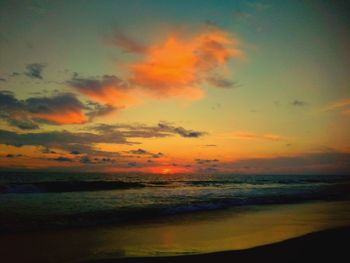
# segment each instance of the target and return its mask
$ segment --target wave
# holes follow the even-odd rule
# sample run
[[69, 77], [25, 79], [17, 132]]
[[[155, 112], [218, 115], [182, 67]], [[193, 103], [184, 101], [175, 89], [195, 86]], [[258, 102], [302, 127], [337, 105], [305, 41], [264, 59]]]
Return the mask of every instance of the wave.
[[49, 193], [72, 192], [88, 191], [111, 190], [120, 189], [141, 188], [145, 186], [144, 184], [135, 182], [109, 181], [55, 181], [53, 182], [47, 182], [25, 183], [16, 183], [4, 184], [0, 185], [0, 193]]
[[0, 194], [23, 193], [23, 194], [30, 193], [54, 193], [75, 192], [92, 191], [115, 190], [119, 190], [150, 187], [172, 187], [170, 188], [179, 187], [225, 187], [241, 189], [254, 188], [277, 188], [289, 185], [326, 184], [333, 184], [338, 182], [326, 180], [313, 180], [309, 179], [301, 180], [261, 180], [207, 180], [185, 181], [181, 180], [171, 181], [151, 181], [137, 182], [115, 181], [54, 181], [15, 183], [6, 183], [0, 184]]
[[263, 205], [300, 203], [319, 200], [328, 201], [335, 201], [350, 200], [349, 192], [344, 187], [340, 192], [339, 189], [328, 189], [327, 194], [323, 191], [313, 192], [305, 192], [297, 195], [293, 194], [273, 194], [249, 196], [245, 196], [226, 198], [210, 198], [206, 200], [198, 201], [182, 202], [170, 205], [161, 203], [139, 207], [138, 206], [115, 209], [107, 209], [82, 212], [78, 210], [73, 213], [56, 214], [24, 215], [20, 216], [13, 214], [6, 214], [6, 216], [0, 216], [0, 234], [3, 233], [27, 231], [33, 231], [47, 229], [55, 229], [83, 227], [114, 224], [121, 224], [159, 218], [166, 216], [171, 216], [179, 214], [196, 213], [206, 211], [218, 210], [238, 207], [242, 208]]

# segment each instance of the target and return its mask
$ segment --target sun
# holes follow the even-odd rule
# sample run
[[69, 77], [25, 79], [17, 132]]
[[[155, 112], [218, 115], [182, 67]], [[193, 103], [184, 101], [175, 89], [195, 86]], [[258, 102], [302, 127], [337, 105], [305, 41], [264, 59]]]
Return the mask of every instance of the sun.
[[164, 174], [170, 174], [174, 171], [172, 169], [168, 168], [164, 168], [160, 170], [162, 171], [159, 173]]

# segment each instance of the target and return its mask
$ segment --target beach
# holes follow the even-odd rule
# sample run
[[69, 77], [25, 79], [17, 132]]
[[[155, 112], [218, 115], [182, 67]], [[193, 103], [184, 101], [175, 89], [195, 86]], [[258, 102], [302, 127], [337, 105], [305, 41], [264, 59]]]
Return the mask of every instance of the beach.
[[350, 11], [350, 1], [194, 0], [88, 0], [15, 0], [0, 0], [0, 263], [115, 263], [230, 262], [237, 263], [334, 262], [349, 261], [347, 251], [350, 246]]
[[[265, 256], [272, 262], [284, 259], [291, 259], [304, 254], [309, 257], [316, 251], [320, 254], [329, 252], [328, 256], [332, 256], [333, 250], [344, 250], [343, 240], [348, 238], [349, 228], [343, 228], [350, 226], [350, 203], [346, 201], [314, 201], [305, 203], [282, 205], [266, 205], [243, 207], [237, 207], [221, 210], [172, 215], [134, 222], [100, 227], [72, 228], [61, 230], [50, 230], [39, 232], [26, 232], [0, 235], [0, 242], [1, 254], [4, 262], [121, 262], [179, 262], [208, 258], [221, 261], [235, 259], [250, 262]], [[321, 246], [329, 246], [329, 250], [324, 250]], [[322, 232], [327, 229], [337, 229], [337, 230]], [[317, 232], [321, 234], [308, 234]]]
[[303, 236], [280, 242], [249, 249], [205, 254], [184, 256], [164, 257], [122, 258], [116, 259], [94, 260], [88, 261], [85, 263], [101, 263], [144, 262], [148, 263], [153, 262], [157, 263], [166, 262], [208, 262], [267, 262], [295, 262], [299, 261], [304, 262], [308, 261], [331, 262], [342, 262], [348, 257], [348, 246], [350, 239], [350, 228], [339, 228], [308, 234]]

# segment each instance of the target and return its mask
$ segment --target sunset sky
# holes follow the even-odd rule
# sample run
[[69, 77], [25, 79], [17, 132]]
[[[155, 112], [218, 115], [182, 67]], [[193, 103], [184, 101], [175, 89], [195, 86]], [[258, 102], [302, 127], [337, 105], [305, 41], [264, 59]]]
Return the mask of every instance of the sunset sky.
[[350, 170], [350, 20], [344, 7], [331, 1], [206, 1], [202, 0], [164, 1], [53, 1], [0, 1], [0, 170], [35, 170], [170, 173], [343, 173]]

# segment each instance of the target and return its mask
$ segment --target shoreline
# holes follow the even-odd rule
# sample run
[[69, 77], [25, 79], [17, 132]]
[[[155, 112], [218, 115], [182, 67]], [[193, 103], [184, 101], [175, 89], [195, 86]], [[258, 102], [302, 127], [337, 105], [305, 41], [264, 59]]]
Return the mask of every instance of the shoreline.
[[315, 232], [337, 228], [350, 228], [350, 201], [346, 202], [318, 202], [298, 204], [257, 206], [246, 209], [232, 209], [179, 215], [141, 222], [112, 226], [47, 231], [0, 235], [0, 252], [4, 262], [20, 262], [71, 263], [95, 261], [111, 259], [117, 262], [125, 262], [121, 260], [140, 262], [168, 259], [180, 258], [186, 260], [195, 256], [225, 254], [232, 252], [216, 252], [220, 251], [244, 251], [270, 244], [274, 244]]
[[271, 244], [240, 250], [235, 250], [191, 255], [187, 255], [164, 257], [138, 257], [101, 259], [82, 261], [82, 263], [139, 263], [143, 262], [148, 263], [152, 262], [159, 263], [167, 262], [171, 263], [186, 262], [200, 262], [204, 261], [215, 262], [266, 262], [293, 262], [310, 260], [310, 262], [316, 261], [314, 260], [340, 262], [336, 260], [345, 259], [348, 255], [348, 245], [350, 242], [350, 226], [339, 228], [324, 230], [307, 234], [302, 236]]

